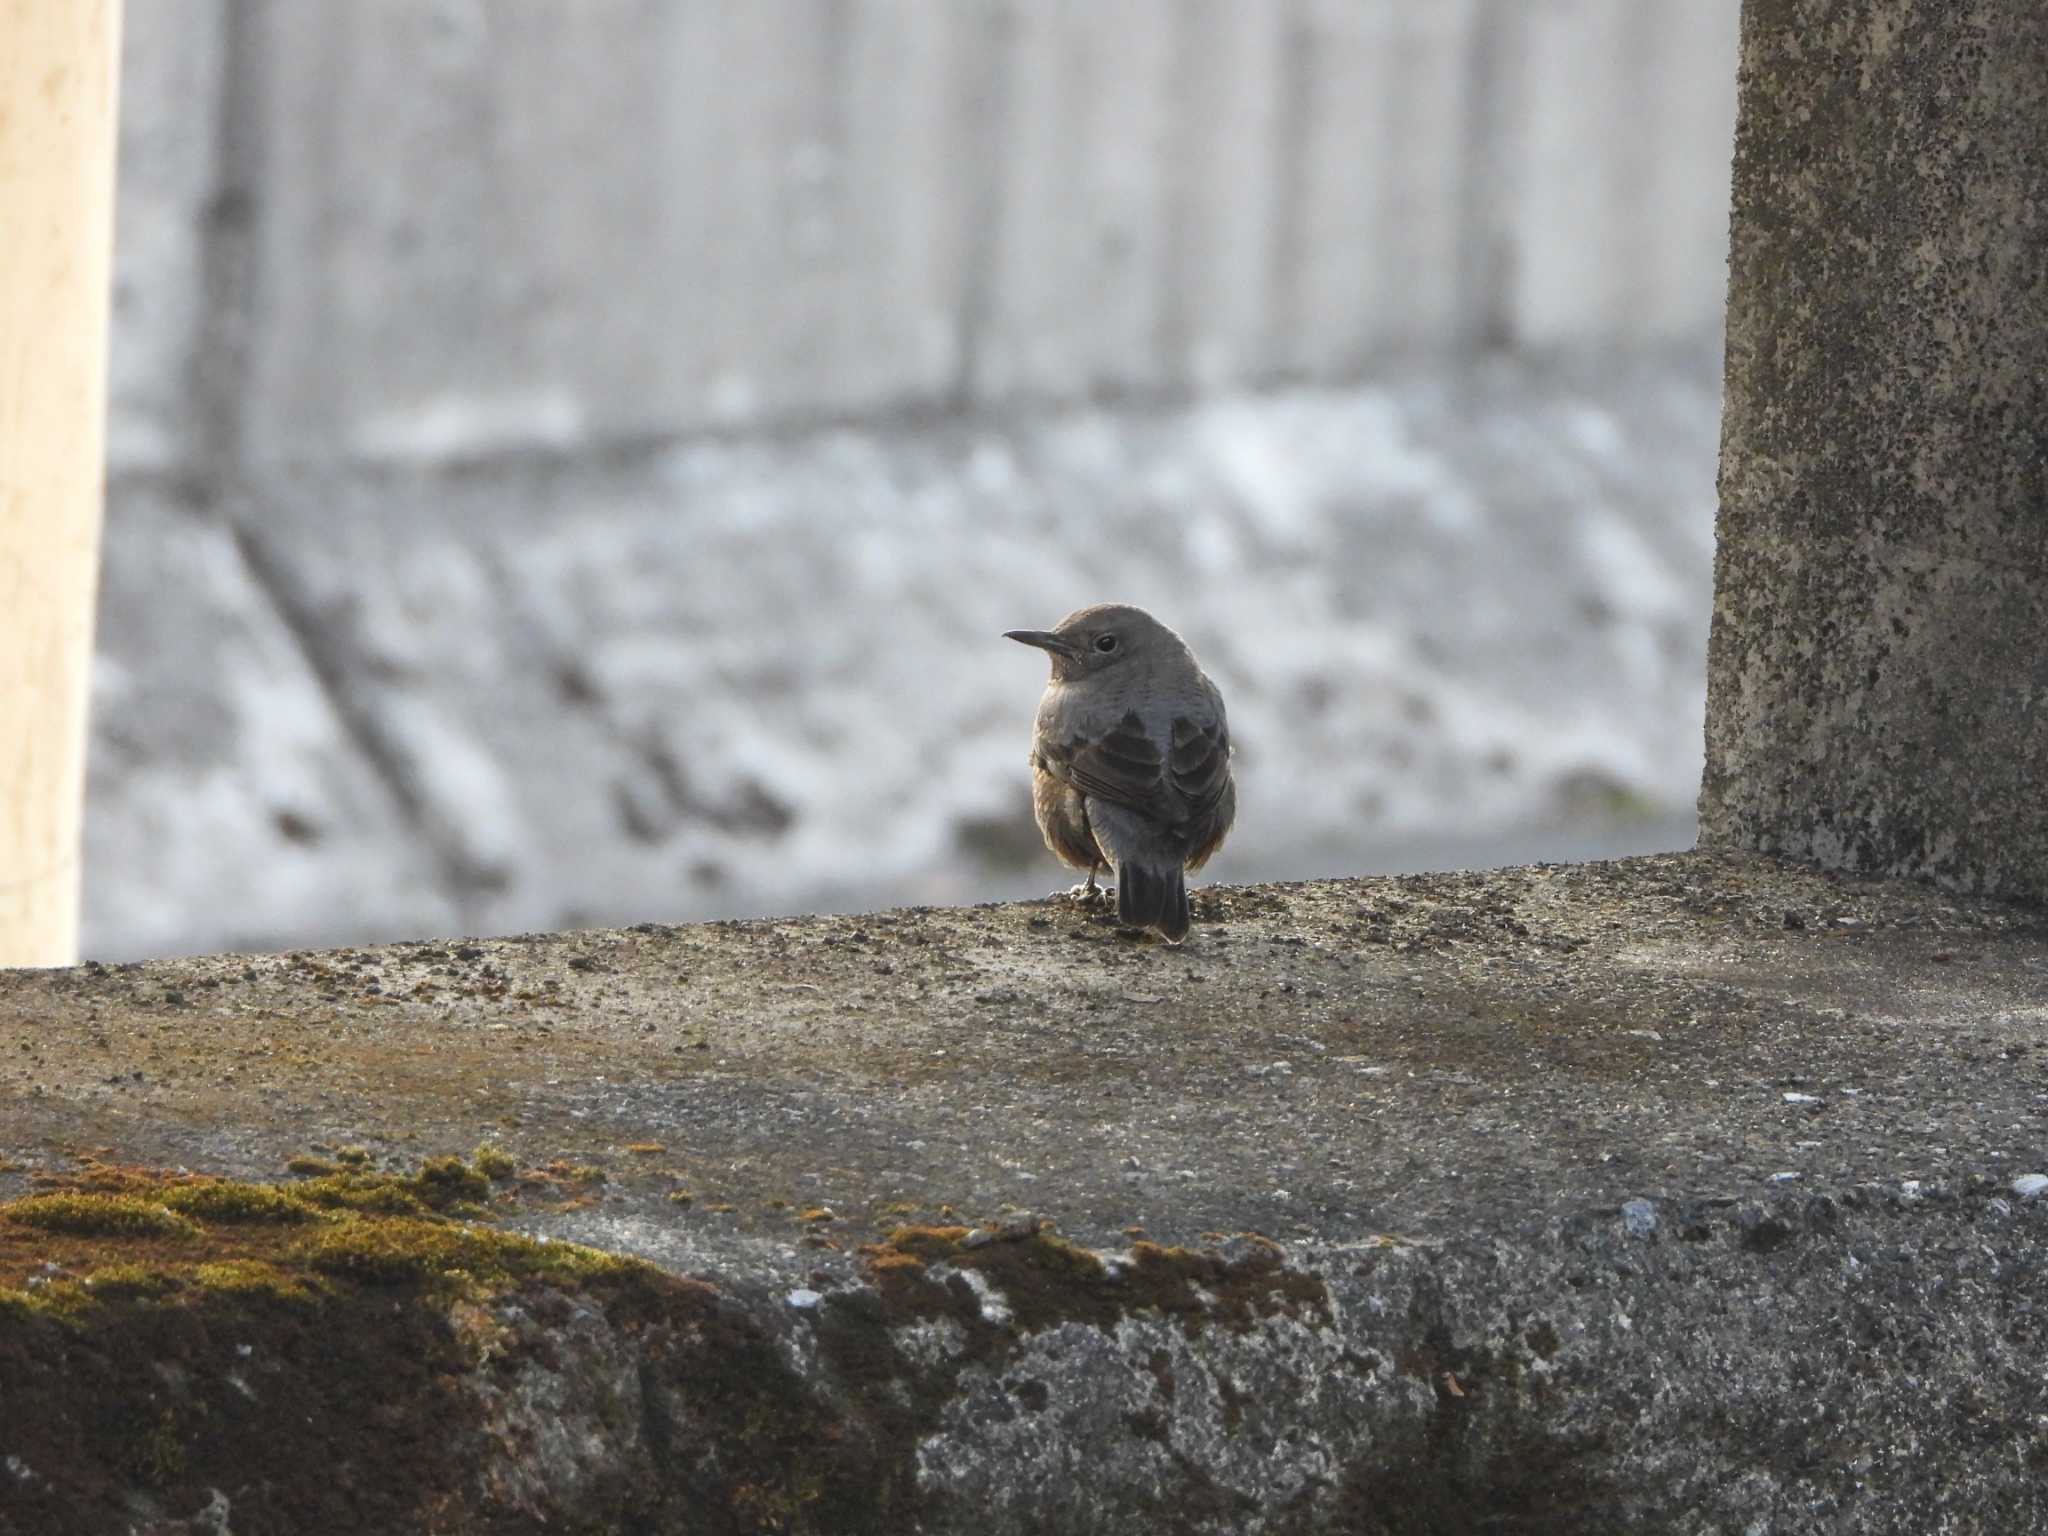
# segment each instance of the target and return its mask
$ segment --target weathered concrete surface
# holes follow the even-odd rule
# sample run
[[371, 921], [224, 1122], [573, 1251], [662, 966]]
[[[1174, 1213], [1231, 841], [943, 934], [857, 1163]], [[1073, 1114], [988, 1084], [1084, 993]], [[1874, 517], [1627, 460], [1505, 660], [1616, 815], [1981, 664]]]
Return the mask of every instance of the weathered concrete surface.
[[1751, 0], [1744, 11], [1741, 113], [1736, 148], [1719, 546], [1702, 816], [1703, 840], [1812, 858], [1835, 867], [1933, 876], [1952, 887], [2036, 896], [2048, 893], [2048, 822], [2039, 817], [2036, 765], [2048, 749], [2043, 700], [2048, 601], [2038, 577], [2048, 553], [2048, 290], [2039, 279], [2048, 240], [2048, 12], [2030, 0]]
[[[84, 1157], [266, 1177], [309, 1148], [357, 1145], [394, 1164], [499, 1141], [531, 1172], [497, 1207], [518, 1228], [639, 1253], [712, 1286], [622, 1300], [544, 1287], [436, 1307], [434, 1290], [392, 1291], [438, 1375], [446, 1456], [423, 1455], [377, 1398], [313, 1467], [300, 1529], [338, 1529], [387, 1465], [446, 1531], [570, 1529], [2009, 1532], [2040, 1525], [2047, 1402], [2037, 1304], [2048, 1217], [2025, 1175], [2048, 1171], [2048, 921], [2036, 911], [1824, 876], [1738, 855], [1685, 855], [1573, 867], [1207, 891], [1185, 949], [1132, 942], [1064, 901], [0, 976], [0, 1197]], [[68, 1460], [0, 1479], [0, 1530], [125, 1528], [111, 1505], [53, 1527], [40, 1503], [89, 1471], [164, 1529], [220, 1501], [259, 1531], [287, 1493], [237, 1477], [232, 1415], [185, 1409], [285, 1394], [321, 1365], [320, 1329], [238, 1358], [226, 1323], [142, 1336], [177, 1340], [151, 1456], [81, 1431]], [[44, 1367], [38, 1418], [73, 1410]]]

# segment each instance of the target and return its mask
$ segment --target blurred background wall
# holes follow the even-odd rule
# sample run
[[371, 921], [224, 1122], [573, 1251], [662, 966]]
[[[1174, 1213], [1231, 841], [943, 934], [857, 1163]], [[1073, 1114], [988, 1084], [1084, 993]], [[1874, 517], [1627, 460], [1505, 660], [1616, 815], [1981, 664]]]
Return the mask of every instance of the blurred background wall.
[[1699, 761], [1738, 0], [233, 0], [151, 0], [128, 10], [109, 516], [88, 821], [87, 952], [98, 956], [1033, 894], [1065, 882], [1030, 828], [1023, 754], [1044, 660], [996, 637], [1105, 597], [1141, 601], [1184, 632], [1227, 693], [1239, 742], [1244, 811], [1217, 878], [1264, 878], [1590, 854], [1689, 843]]

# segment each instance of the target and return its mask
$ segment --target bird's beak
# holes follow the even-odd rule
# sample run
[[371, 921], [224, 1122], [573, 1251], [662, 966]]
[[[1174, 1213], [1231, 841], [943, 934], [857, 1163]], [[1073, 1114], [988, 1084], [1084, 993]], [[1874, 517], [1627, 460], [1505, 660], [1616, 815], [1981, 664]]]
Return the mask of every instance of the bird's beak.
[[1071, 658], [1079, 654], [1074, 646], [1057, 634], [1045, 631], [1018, 630], [1005, 632], [1004, 637], [1020, 643], [1042, 649], [1055, 654]]

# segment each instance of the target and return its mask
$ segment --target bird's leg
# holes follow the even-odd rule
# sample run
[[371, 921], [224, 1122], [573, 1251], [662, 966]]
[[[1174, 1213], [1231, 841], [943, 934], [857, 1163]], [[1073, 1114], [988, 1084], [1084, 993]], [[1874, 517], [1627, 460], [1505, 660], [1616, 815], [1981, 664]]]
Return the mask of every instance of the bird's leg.
[[1086, 882], [1072, 887], [1066, 892], [1070, 898], [1086, 906], [1093, 906], [1107, 898], [1107, 892], [1096, 884], [1097, 874], [1101, 865], [1090, 866]]

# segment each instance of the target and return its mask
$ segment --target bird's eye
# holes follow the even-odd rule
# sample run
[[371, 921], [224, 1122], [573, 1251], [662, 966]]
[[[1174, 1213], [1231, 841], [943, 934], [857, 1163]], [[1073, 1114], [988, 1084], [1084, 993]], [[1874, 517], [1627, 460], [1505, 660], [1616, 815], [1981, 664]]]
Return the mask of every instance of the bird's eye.
[[1107, 654], [1115, 651], [1118, 645], [1117, 637], [1112, 634], [1105, 634], [1098, 637], [1094, 643], [1095, 649], [1099, 652]]

